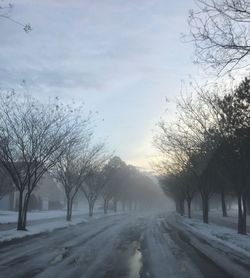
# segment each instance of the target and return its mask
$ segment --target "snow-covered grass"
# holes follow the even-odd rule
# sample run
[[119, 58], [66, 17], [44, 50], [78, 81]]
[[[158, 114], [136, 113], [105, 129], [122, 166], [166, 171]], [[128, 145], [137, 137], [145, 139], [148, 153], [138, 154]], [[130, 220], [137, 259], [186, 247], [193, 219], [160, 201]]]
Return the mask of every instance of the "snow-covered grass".
[[[28, 212], [27, 216], [27, 220], [29, 221], [47, 219], [63, 217], [66, 217], [66, 211], [64, 210], [50, 210], [48, 211], [34, 211]], [[0, 224], [15, 223], [17, 222], [18, 214], [18, 212], [14, 211], [0, 211]], [[73, 212], [73, 216], [82, 215], [83, 213], [87, 213], [87, 210], [74, 210]]]
[[[212, 220], [216, 218], [219, 219], [223, 219], [223, 221], [228, 221], [230, 224], [230, 222], [237, 223], [238, 219], [238, 209], [233, 208], [233, 209], [227, 211], [228, 216], [227, 217], [223, 217], [222, 215], [222, 211], [220, 210], [214, 209], [210, 209], [209, 212], [209, 216], [210, 220], [212, 217]], [[193, 216], [200, 215], [198, 216], [202, 217], [202, 212], [201, 210], [199, 211], [193, 211]], [[247, 223], [250, 223], [250, 217], [248, 214], [247, 217]]]
[[238, 234], [236, 230], [214, 224], [206, 224], [197, 219], [181, 218], [183, 217], [177, 216], [177, 220], [178, 222], [182, 222], [186, 227], [186, 228], [194, 233], [199, 233], [199, 235], [203, 235], [205, 237], [210, 240], [215, 240], [225, 245], [227, 245], [238, 250], [239, 251], [243, 252], [247, 251], [247, 255], [250, 256], [250, 235], [242, 235]]
[[239, 235], [236, 230], [214, 224], [204, 224], [201, 220], [182, 217], [176, 214], [169, 217], [167, 221], [179, 231], [181, 237], [217, 264], [235, 277], [249, 277], [250, 261], [250, 235]]
[[[45, 232], [51, 232], [59, 228], [63, 228], [81, 223], [87, 222], [94, 219], [98, 219], [102, 217], [109, 216], [115, 214], [123, 214], [123, 212], [116, 212], [118, 213], [111, 212], [105, 216], [101, 210], [96, 210], [94, 216], [89, 219], [87, 207], [86, 209], [74, 210], [72, 214], [72, 221], [68, 222], [65, 220], [66, 216], [66, 211], [39, 211], [29, 212], [28, 215], [27, 227], [27, 231], [17, 231], [15, 228], [0, 230], [0, 242], [13, 240], [13, 239], [26, 237], [27, 236], [39, 234]], [[3, 216], [3, 225], [8, 224], [13, 224], [17, 222], [17, 212], [7, 211], [0, 211], [1, 221]]]
[[68, 222], [64, 219], [59, 219], [52, 222], [45, 222], [30, 226], [28, 224], [27, 229], [27, 231], [19, 231], [15, 229], [0, 231], [0, 242], [13, 240], [13, 239], [26, 237], [27, 236], [38, 234], [45, 232], [50, 232], [60, 228], [68, 227], [69, 226], [78, 224], [82, 222], [86, 222], [89, 220], [82, 218], [78, 218]]

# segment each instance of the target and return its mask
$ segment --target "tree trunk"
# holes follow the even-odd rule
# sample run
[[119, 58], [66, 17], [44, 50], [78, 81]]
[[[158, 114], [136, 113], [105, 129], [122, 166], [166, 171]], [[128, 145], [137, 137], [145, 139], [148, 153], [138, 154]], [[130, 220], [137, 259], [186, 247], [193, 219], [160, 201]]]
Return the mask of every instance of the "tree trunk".
[[245, 235], [246, 233], [246, 197], [241, 193], [239, 194], [238, 195], [238, 233], [241, 234]]
[[89, 217], [92, 217], [93, 215], [94, 205], [94, 201], [90, 200], [89, 203]]
[[70, 219], [72, 219], [72, 215], [73, 203], [73, 197], [70, 202]]
[[23, 193], [21, 190], [19, 193], [19, 197], [18, 212], [18, 219], [17, 230], [22, 230], [22, 215], [23, 199]]
[[209, 206], [209, 199], [207, 195], [205, 194], [206, 195], [202, 195], [202, 204], [203, 218], [203, 222], [207, 224], [208, 224], [208, 220]]
[[181, 215], [184, 216], [185, 214], [185, 204], [183, 199], [181, 202]]
[[18, 217], [17, 230], [27, 230], [26, 228], [27, 218], [27, 214], [29, 199], [30, 194], [27, 193], [23, 201], [23, 193], [21, 190], [19, 193], [19, 198], [18, 213]]
[[247, 215], [250, 215], [250, 195], [249, 193], [246, 200], [247, 208]]
[[188, 213], [188, 217], [191, 218], [191, 202], [192, 200], [191, 199], [187, 199]]
[[247, 197], [244, 193], [242, 200], [243, 204], [243, 230], [244, 234], [247, 234]]
[[113, 203], [114, 212], [117, 212], [117, 199], [115, 197]]
[[26, 231], [27, 216], [28, 207], [30, 196], [30, 195], [28, 192], [25, 196], [23, 207], [23, 226]]
[[71, 221], [71, 215], [72, 215], [71, 211], [72, 209], [70, 197], [67, 197], [67, 210], [66, 221]]
[[72, 213], [73, 201], [69, 196], [67, 199], [67, 210], [66, 221], [71, 221], [72, 219]]
[[227, 217], [227, 208], [226, 203], [224, 190], [222, 190], [221, 193], [221, 199], [222, 213], [223, 217]]
[[106, 198], [104, 201], [104, 214], [107, 214], [108, 212], [108, 208], [109, 202]]

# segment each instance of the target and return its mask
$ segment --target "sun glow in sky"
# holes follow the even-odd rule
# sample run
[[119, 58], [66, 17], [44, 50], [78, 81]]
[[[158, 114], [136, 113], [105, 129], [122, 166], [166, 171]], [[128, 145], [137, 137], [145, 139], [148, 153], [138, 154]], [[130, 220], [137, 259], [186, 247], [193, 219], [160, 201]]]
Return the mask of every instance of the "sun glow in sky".
[[[155, 124], [164, 113], [167, 106], [165, 100], [166, 96], [172, 102], [179, 93], [181, 88], [181, 80], [187, 79], [189, 75], [197, 75], [197, 69], [192, 63], [193, 50], [192, 45], [181, 42], [181, 34], [188, 31], [187, 23], [188, 11], [193, 5], [192, 1], [181, 0], [177, 1], [159, 0], [82, 0], [67, 1], [63, 0], [45, 0], [41, 1], [29, 0], [15, 0], [12, 15], [15, 19], [32, 25], [32, 32], [27, 34], [17, 25], [3, 19], [0, 22], [0, 35], [1, 39], [0, 50], [0, 88], [15, 88], [17, 91], [28, 90], [29, 94], [42, 98], [58, 96], [63, 102], [72, 99], [76, 101], [84, 101], [87, 110], [98, 111], [100, 119], [105, 119], [98, 124], [96, 132], [97, 138], [104, 138], [108, 143], [110, 149], [127, 162], [146, 169], [150, 169], [150, 162], [156, 154], [152, 144], [153, 131]], [[25, 79], [25, 89], [21, 84]]]

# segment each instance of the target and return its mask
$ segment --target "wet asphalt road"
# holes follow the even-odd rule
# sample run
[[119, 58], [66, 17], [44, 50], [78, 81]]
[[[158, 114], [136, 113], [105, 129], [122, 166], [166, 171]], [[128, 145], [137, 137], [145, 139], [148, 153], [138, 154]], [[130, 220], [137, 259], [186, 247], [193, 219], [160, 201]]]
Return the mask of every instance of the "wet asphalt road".
[[158, 278], [187, 277], [196, 278], [200, 277], [217, 278], [231, 277], [225, 272], [183, 240], [171, 227], [162, 224], [164, 220], [161, 216], [144, 213], [137, 213], [133, 214], [114, 215], [92, 220], [86, 223], [57, 230], [53, 232], [28, 237], [0, 244], [0, 277], [26, 277], [53, 277], [113, 278], [125, 277], [129, 278], [150, 277]]

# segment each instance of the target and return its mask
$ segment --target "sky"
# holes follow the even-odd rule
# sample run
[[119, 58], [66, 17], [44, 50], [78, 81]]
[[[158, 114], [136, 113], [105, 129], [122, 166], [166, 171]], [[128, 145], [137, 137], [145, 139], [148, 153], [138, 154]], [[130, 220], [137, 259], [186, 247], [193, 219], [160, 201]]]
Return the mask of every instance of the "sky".
[[23, 31], [22, 27], [4, 19], [0, 19], [0, 89], [13, 88], [18, 92], [26, 91], [38, 98], [58, 97], [63, 101], [69, 101], [84, 102], [86, 110], [98, 111], [99, 122], [95, 132], [98, 139], [106, 141], [109, 149], [128, 163], [149, 170], [157, 154], [152, 144], [155, 126], [161, 117], [166, 114], [166, 109], [170, 110], [168, 117], [172, 117], [170, 106], [174, 107], [174, 101], [180, 92], [182, 81], [198, 74], [198, 70], [192, 61], [194, 49], [192, 44], [184, 43], [181, 39], [181, 34], [188, 32], [187, 18], [189, 9], [194, 5], [192, 1], [182, 0], [175, 1], [165, 0], [47, 0], [40, 1], [33, 0], [13, 0], [14, 7], [11, 13], [12, 18], [24, 23], [31, 23], [32, 31], [27, 34]]

